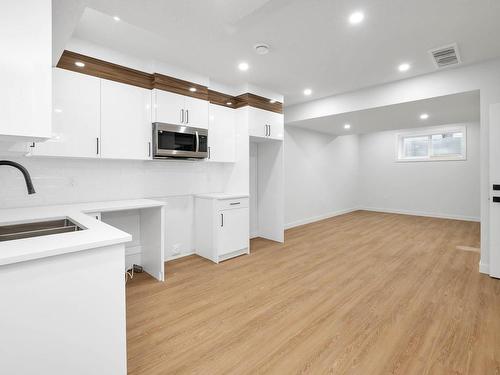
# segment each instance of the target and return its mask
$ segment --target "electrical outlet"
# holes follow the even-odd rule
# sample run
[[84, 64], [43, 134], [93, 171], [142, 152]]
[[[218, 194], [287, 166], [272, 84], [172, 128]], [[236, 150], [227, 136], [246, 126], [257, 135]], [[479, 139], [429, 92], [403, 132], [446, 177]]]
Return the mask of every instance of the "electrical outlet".
[[172, 247], [172, 255], [179, 255], [181, 252], [181, 244], [177, 243], [179, 244], [174, 244]]

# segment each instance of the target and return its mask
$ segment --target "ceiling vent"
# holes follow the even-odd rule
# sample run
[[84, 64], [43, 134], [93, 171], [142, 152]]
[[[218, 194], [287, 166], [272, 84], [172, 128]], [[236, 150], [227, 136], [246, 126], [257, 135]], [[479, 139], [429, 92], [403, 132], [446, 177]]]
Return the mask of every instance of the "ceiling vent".
[[259, 55], [265, 55], [269, 53], [269, 49], [270, 49], [269, 45], [268, 45], [264, 43], [259, 43], [254, 46], [255, 52]]
[[456, 43], [431, 50], [429, 51], [437, 68], [440, 69], [460, 64], [461, 62], [457, 44]]

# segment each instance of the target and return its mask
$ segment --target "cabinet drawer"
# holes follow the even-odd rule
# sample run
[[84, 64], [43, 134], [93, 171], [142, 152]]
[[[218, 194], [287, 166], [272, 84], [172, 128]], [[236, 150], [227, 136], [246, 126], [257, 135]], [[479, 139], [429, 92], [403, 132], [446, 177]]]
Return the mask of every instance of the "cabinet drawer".
[[225, 210], [230, 209], [245, 208], [249, 207], [249, 198], [240, 198], [236, 199], [230, 199], [218, 200], [217, 205], [218, 210]]

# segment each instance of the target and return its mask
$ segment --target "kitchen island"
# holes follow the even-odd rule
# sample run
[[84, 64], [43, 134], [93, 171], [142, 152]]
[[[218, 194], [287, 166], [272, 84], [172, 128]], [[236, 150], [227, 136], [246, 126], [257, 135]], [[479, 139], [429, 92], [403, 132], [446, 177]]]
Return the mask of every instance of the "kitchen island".
[[139, 200], [90, 203], [71, 205], [0, 210], [0, 238], [14, 228], [27, 224], [39, 228], [41, 222], [68, 221], [78, 229], [70, 232], [16, 239], [0, 241], [0, 296], [2, 303], [0, 310], [0, 326], [4, 339], [0, 343], [0, 356], [2, 360], [2, 373], [11, 374], [123, 374], [127, 373], [125, 295], [125, 243], [132, 239], [131, 235], [98, 220], [87, 213], [140, 209], [146, 223], [149, 252], [145, 259], [150, 260], [156, 278], [163, 278], [163, 258], [163, 202], [141, 199]]

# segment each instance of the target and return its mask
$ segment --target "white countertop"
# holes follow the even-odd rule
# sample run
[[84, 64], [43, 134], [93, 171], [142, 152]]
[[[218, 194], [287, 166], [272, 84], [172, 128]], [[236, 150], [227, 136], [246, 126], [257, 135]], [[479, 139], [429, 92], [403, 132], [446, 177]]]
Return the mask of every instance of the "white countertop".
[[206, 194], [198, 194], [194, 196], [198, 198], [211, 199], [217, 199], [221, 200], [230, 199], [249, 198], [249, 194], [237, 194], [217, 193], [210, 193]]
[[132, 236], [120, 230], [93, 218], [85, 213], [118, 211], [159, 207], [164, 206], [166, 202], [147, 199], [83, 203], [78, 204], [38, 207], [32, 207], [8, 209], [0, 209], [0, 225], [7, 225], [64, 218], [68, 218], [87, 229], [81, 231], [0, 242], [0, 266], [20, 262], [85, 250], [127, 242], [132, 240]]

